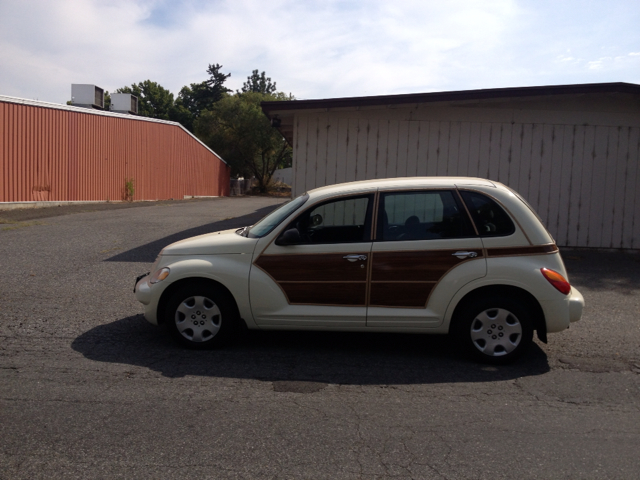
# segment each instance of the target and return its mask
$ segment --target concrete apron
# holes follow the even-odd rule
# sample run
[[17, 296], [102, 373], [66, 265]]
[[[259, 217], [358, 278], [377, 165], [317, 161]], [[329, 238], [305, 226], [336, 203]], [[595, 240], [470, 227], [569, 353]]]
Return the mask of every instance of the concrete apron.
[[[0, 211], [7, 210], [52, 207], [88, 204], [100, 204], [109, 203], [113, 204], [126, 203], [130, 202], [123, 200], [113, 201], [39, 201], [17, 202], [0, 202]], [[183, 199], [218, 198], [217, 196], [200, 196], [184, 195]], [[160, 200], [136, 200], [132, 203], [151, 202], [155, 202]]]

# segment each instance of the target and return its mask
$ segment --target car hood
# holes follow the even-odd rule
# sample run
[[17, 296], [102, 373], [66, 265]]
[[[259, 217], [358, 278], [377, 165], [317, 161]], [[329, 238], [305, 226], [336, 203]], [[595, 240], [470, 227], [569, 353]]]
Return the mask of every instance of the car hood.
[[236, 234], [237, 228], [228, 230], [205, 234], [185, 239], [169, 245], [163, 249], [162, 255], [206, 255], [229, 254], [252, 254], [258, 239], [247, 238]]

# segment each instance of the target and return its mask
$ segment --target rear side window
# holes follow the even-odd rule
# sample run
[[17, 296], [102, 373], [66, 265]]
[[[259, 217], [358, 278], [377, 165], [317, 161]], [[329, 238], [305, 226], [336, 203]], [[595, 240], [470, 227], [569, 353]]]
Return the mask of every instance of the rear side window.
[[515, 233], [515, 226], [508, 214], [492, 199], [480, 193], [467, 191], [460, 191], [462, 196], [481, 236], [506, 236]]
[[383, 241], [423, 240], [470, 237], [475, 235], [462, 206], [452, 191], [417, 191], [415, 192], [403, 192], [383, 193], [380, 200], [377, 239]]

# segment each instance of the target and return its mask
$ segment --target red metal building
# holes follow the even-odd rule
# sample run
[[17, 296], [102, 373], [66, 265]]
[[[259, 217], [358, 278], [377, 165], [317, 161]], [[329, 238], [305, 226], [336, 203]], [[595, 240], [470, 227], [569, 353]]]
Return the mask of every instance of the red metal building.
[[0, 202], [57, 201], [90, 201], [123, 200], [127, 195], [126, 183], [133, 180], [134, 200], [152, 200], [198, 196], [229, 196], [230, 169], [226, 162], [178, 123], [135, 116], [16, 98], [0, 96]]

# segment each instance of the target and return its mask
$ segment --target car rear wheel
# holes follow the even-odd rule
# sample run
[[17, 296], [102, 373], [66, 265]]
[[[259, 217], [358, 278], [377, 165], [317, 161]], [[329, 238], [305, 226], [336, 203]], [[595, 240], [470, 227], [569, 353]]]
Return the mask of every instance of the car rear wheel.
[[170, 296], [165, 313], [165, 322], [169, 328], [172, 335], [179, 343], [191, 348], [199, 349], [219, 347], [227, 344], [236, 337], [238, 321], [237, 314], [230, 301], [218, 288], [205, 284], [196, 283], [184, 285]]
[[530, 345], [533, 337], [533, 325], [530, 312], [526, 304], [520, 302], [516, 299], [504, 297], [492, 297], [473, 300], [463, 309], [457, 320], [456, 331], [458, 341], [464, 352], [477, 360], [485, 363], [502, 364], [511, 362], [524, 353]]

